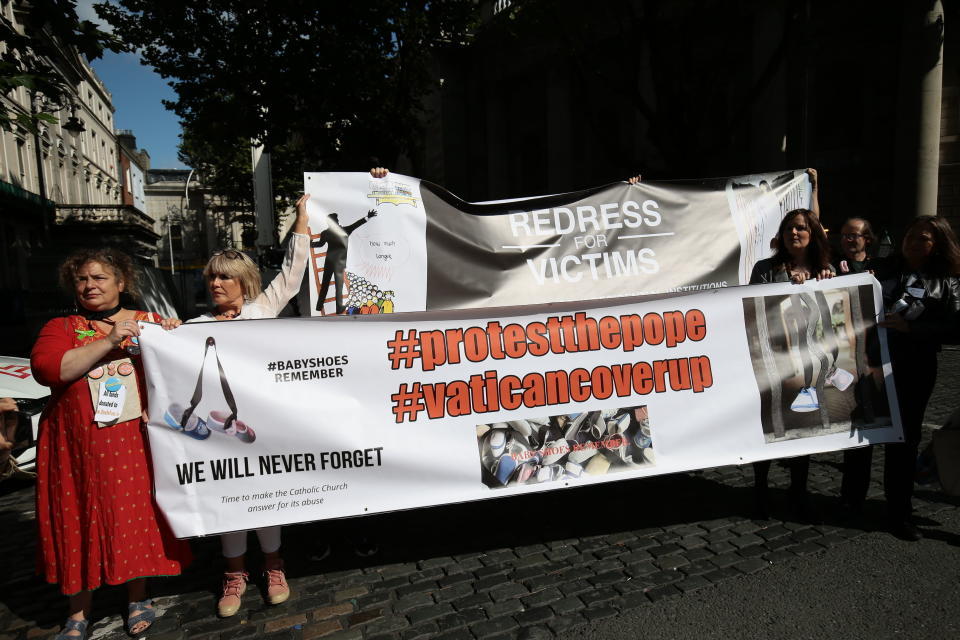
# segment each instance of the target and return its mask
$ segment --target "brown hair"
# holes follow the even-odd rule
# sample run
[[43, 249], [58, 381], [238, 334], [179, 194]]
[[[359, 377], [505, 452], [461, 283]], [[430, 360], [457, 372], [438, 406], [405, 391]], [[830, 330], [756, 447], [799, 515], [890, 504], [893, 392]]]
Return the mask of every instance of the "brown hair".
[[121, 295], [126, 294], [131, 297], [138, 297], [139, 293], [135, 268], [132, 260], [129, 255], [113, 247], [104, 247], [100, 248], [88, 248], [77, 250], [70, 254], [59, 267], [58, 272], [59, 282], [62, 288], [73, 297], [75, 293], [75, 280], [78, 272], [86, 263], [95, 262], [112, 272], [115, 277], [124, 284], [124, 290]]
[[954, 232], [948, 220], [942, 217], [925, 215], [916, 217], [905, 229], [904, 237], [914, 228], [922, 223], [931, 226], [934, 238], [934, 250], [927, 262], [926, 268], [930, 270], [930, 275], [939, 276], [960, 276], [960, 245]]
[[790, 221], [798, 215], [803, 217], [810, 230], [810, 242], [806, 249], [809, 265], [813, 268], [818, 270], [829, 269], [831, 256], [828, 239], [824, 230], [818, 218], [811, 210], [800, 208], [787, 212], [780, 224], [774, 241], [775, 253], [773, 257], [775, 266], [784, 267], [792, 261], [789, 254], [784, 248], [782, 238]]
[[258, 268], [251, 258], [241, 251], [233, 249], [226, 249], [211, 256], [203, 271], [204, 277], [209, 280], [212, 274], [220, 273], [231, 277], [239, 281], [244, 299], [251, 300], [259, 295], [262, 290], [261, 276]]

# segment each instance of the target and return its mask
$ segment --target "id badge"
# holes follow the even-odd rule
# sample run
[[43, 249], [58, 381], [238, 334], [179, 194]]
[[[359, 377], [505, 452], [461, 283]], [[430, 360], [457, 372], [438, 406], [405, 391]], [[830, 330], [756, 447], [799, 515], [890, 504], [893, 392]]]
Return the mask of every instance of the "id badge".
[[100, 428], [108, 427], [140, 417], [142, 412], [135, 368], [129, 357], [118, 360], [100, 363], [86, 374], [95, 415], [94, 419]]
[[110, 377], [99, 384], [98, 400], [95, 409], [95, 413], [94, 420], [100, 423], [115, 423], [121, 416], [126, 398], [126, 387], [114, 377]]

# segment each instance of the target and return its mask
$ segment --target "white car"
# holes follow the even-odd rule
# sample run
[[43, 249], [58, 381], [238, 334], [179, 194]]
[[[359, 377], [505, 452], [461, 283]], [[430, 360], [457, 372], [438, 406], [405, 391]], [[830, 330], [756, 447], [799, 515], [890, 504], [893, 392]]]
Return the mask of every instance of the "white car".
[[10, 397], [16, 401], [20, 414], [20, 418], [14, 439], [13, 456], [18, 467], [24, 471], [35, 471], [36, 461], [36, 444], [40, 414], [50, 397], [50, 388], [41, 385], [34, 379], [28, 359], [0, 355], [0, 397]]

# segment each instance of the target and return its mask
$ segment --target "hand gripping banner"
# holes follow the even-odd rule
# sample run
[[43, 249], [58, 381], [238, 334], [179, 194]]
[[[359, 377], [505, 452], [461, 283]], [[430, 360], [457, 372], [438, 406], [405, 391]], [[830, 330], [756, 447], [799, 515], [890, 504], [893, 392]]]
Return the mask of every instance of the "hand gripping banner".
[[[736, 287], [665, 297], [628, 298], [482, 310], [199, 323], [186, 324], [170, 332], [147, 324], [141, 338], [149, 392], [149, 427], [157, 499], [176, 534], [181, 537], [536, 492], [718, 466], [822, 452], [902, 439], [884, 334], [875, 324], [881, 310], [879, 288], [872, 276], [860, 274], [800, 285], [782, 284]], [[209, 438], [186, 437], [195, 418], [211, 425]], [[203, 369], [211, 349], [217, 359], [220, 385]]]

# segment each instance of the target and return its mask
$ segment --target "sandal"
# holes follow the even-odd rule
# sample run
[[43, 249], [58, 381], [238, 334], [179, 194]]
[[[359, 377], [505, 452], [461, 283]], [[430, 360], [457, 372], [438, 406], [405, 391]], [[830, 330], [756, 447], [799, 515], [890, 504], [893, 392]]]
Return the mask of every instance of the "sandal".
[[[145, 633], [152, 625], [156, 619], [156, 611], [152, 606], [152, 600], [149, 598], [139, 602], [132, 602], [128, 604], [128, 617], [126, 623], [126, 632], [132, 637], [137, 637]], [[148, 625], [136, 632], [133, 631], [134, 627], [143, 623]], [[134, 615], [134, 611], [139, 611], [141, 612]]]
[[[83, 640], [86, 636], [86, 632], [89, 620], [85, 619], [79, 620], [68, 618], [63, 628], [57, 636], [55, 636], [54, 640]], [[80, 635], [67, 635], [73, 631], [78, 631]]]

